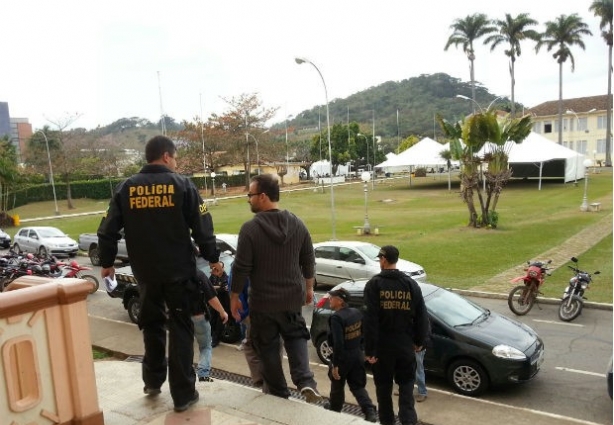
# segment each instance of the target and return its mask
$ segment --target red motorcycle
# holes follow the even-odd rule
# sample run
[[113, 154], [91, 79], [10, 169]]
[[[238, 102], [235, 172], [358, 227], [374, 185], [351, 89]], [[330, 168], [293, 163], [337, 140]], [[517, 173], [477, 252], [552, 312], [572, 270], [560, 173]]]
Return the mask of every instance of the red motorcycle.
[[531, 310], [539, 294], [539, 290], [544, 281], [546, 276], [550, 276], [548, 265], [552, 260], [545, 261], [547, 262], [537, 261], [532, 262], [527, 261], [528, 266], [525, 268], [526, 274], [515, 278], [510, 281], [513, 283], [523, 282], [523, 284], [513, 288], [509, 294], [508, 299], [508, 305], [511, 311], [517, 315], [525, 315]]
[[97, 278], [93, 275], [89, 274], [84, 274], [81, 272], [88, 270], [92, 270], [92, 268], [90, 267], [79, 265], [76, 260], [73, 260], [66, 264], [61, 267], [62, 273], [60, 278], [77, 278], [85, 280], [90, 281], [94, 284], [94, 289], [89, 293], [95, 293], [99, 288], [99, 282]]

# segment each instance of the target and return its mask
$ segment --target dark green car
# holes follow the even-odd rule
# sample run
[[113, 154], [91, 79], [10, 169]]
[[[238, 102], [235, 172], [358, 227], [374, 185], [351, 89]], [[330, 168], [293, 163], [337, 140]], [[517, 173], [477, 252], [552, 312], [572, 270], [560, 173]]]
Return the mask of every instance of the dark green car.
[[[519, 322], [486, 309], [455, 293], [431, 284], [420, 283], [430, 320], [432, 332], [431, 341], [427, 348], [424, 362], [425, 370], [429, 373], [447, 378], [456, 391], [464, 395], [477, 396], [485, 392], [489, 387], [531, 380], [539, 371], [544, 358], [544, 343], [533, 329]], [[314, 301], [315, 304], [311, 326], [311, 339], [321, 360], [326, 363], [332, 352], [326, 338], [328, 330], [328, 319], [332, 313], [328, 301], [328, 295]], [[364, 305], [363, 295], [366, 279], [341, 283], [334, 288], [344, 288], [351, 293], [350, 306], [362, 309]]]

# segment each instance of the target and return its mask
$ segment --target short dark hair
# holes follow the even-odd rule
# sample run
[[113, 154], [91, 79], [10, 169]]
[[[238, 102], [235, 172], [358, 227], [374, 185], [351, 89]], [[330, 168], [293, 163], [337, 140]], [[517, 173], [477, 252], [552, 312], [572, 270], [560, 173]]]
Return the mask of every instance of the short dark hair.
[[279, 202], [280, 192], [278, 179], [274, 175], [270, 174], [262, 174], [254, 176], [251, 180], [252, 182], [256, 182], [258, 188], [258, 192], [266, 194], [272, 202]]
[[145, 149], [145, 155], [147, 163], [150, 163], [159, 159], [166, 153], [172, 156], [175, 156], [176, 149], [175, 145], [171, 139], [167, 137], [162, 135], [158, 135], [150, 139], [147, 143]]
[[390, 264], [396, 264], [398, 261], [399, 256], [399, 252], [397, 248], [394, 246], [390, 245], [386, 245], [381, 247], [377, 257], [382, 257], [386, 259]]

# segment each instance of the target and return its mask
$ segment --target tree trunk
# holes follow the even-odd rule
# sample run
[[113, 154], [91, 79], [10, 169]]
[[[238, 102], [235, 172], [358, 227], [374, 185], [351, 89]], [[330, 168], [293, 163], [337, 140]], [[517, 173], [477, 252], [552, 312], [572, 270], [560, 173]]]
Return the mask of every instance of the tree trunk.
[[605, 166], [609, 167], [612, 166], [611, 154], [612, 144], [612, 46], [612, 40], [610, 36], [608, 51], [608, 93], [606, 115], [606, 137], [605, 150], [606, 148], [605, 157]]
[[563, 133], [562, 118], [563, 110], [562, 112], [563, 102], [563, 62], [559, 62], [559, 91], [558, 114], [558, 144], [562, 146], [563, 138]]
[[510, 59], [510, 63], [511, 85], [511, 118], [514, 119], [515, 117], [515, 58], [512, 56]]
[[75, 208], [72, 201], [71, 191], [71, 187], [70, 182], [68, 178], [66, 178], [67, 202], [67, 208], [70, 210], [75, 209]]

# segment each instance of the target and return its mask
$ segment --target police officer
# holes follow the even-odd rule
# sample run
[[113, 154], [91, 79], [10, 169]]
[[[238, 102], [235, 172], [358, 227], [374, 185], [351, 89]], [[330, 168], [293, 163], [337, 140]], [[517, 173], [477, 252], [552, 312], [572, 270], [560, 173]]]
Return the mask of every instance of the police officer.
[[367, 282], [364, 293], [366, 310], [364, 315], [365, 325], [365, 353], [367, 361], [373, 365], [373, 373], [378, 405], [380, 424], [391, 425], [395, 423], [395, 418], [392, 401], [393, 379], [399, 386], [398, 415], [402, 425], [415, 425], [418, 420], [414, 405], [413, 390], [416, 367], [415, 351], [421, 351], [428, 332], [428, 317], [421, 289], [415, 281], [396, 268], [399, 252], [396, 247], [389, 245], [381, 248], [378, 254], [381, 272]]
[[107, 216], [98, 229], [99, 251], [103, 277], [113, 277], [115, 272], [113, 265], [117, 251], [117, 242], [120, 238], [120, 230], [124, 228], [126, 245], [133, 273], [138, 281], [141, 301], [141, 311], [139, 317], [139, 327], [143, 332], [145, 353], [142, 363], [142, 373], [145, 394], [150, 397], [158, 395], [167, 375], [166, 342], [167, 308], [169, 338], [168, 371], [170, 390], [176, 412], [183, 412], [198, 401], [199, 395], [195, 388], [195, 376], [192, 366], [194, 351], [194, 329], [191, 317], [191, 300], [199, 294], [195, 273], [196, 261], [191, 235], [200, 250], [200, 254], [214, 266], [219, 266], [219, 253], [217, 249], [212, 220], [205, 204], [191, 181], [175, 172], [177, 163], [176, 148], [172, 140], [164, 136], [156, 136], [147, 142], [145, 152], [147, 163], [140, 172], [130, 177], [118, 186], [110, 202]]
[[362, 313], [358, 310], [347, 305], [351, 294], [345, 289], [340, 289], [329, 291], [329, 301], [331, 309], [335, 311], [329, 318], [328, 344], [333, 348], [332, 362], [329, 366], [329, 376], [331, 380], [330, 403], [324, 405], [327, 409], [340, 412], [345, 399], [344, 389], [346, 380], [351, 391], [365, 415], [365, 419], [370, 422], [377, 422], [376, 410], [365, 388], [366, 384], [366, 374], [362, 349]]

